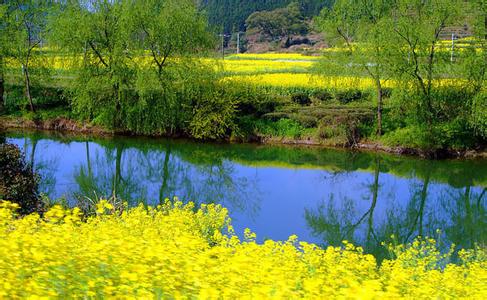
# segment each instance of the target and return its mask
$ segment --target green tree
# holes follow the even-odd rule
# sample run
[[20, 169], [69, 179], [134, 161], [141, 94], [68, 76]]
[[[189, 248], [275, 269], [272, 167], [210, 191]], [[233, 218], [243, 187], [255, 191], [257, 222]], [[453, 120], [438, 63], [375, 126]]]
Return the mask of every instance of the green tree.
[[[210, 25], [218, 28], [222, 30], [227, 34], [231, 33], [232, 29], [236, 28], [238, 31], [246, 31], [245, 23], [246, 19], [253, 13], [261, 11], [268, 11], [287, 6], [290, 2], [296, 2], [296, 0], [199, 0], [198, 6], [207, 12]], [[309, 18], [309, 17], [317, 15], [324, 6], [329, 6], [334, 1], [330, 0], [297, 0], [305, 17]]]
[[144, 0], [128, 3], [128, 9], [131, 13], [130, 16], [132, 36], [136, 37], [132, 46], [136, 50], [149, 50], [152, 63], [150, 67], [155, 67], [157, 73], [159, 77], [163, 76], [163, 70], [167, 63], [169, 57], [199, 54], [204, 51], [208, 50], [213, 46], [214, 40], [207, 27], [206, 17], [198, 11], [192, 0], [184, 0], [180, 1], [170, 0], [165, 1], [155, 0]]
[[306, 33], [308, 29], [300, 7], [297, 2], [291, 2], [288, 6], [270, 11], [263, 11], [255, 12], [248, 17], [246, 21], [247, 30], [250, 32], [260, 32], [263, 36], [268, 37], [272, 40], [280, 39], [285, 37], [289, 40], [291, 34], [302, 34]]
[[87, 119], [95, 118], [98, 122], [115, 127], [120, 127], [122, 120], [122, 106], [133, 88], [134, 74], [132, 58], [128, 50], [129, 44], [129, 31], [126, 25], [128, 20], [128, 13], [124, 8], [122, 1], [116, 1], [95, 0], [93, 1], [73, 1], [68, 3], [54, 20], [52, 24], [52, 39], [56, 44], [70, 52], [74, 60], [79, 62], [73, 100], [73, 108], [82, 118]]
[[7, 45], [6, 36], [3, 31], [6, 25], [5, 17], [7, 6], [3, 0], [0, 4], [0, 113], [4, 112], [4, 91], [5, 91], [4, 87], [5, 83], [4, 81], [5, 75], [4, 77], [5, 69], [5, 57], [6, 51], [5, 46]]
[[[30, 71], [32, 62], [39, 59], [42, 54], [39, 50], [40, 45], [44, 41], [46, 33], [47, 17], [49, 13], [55, 6], [52, 1], [44, 0], [17, 0], [13, 1], [2, 1], [1, 11], [2, 17], [2, 22], [0, 26], [0, 30], [2, 49], [1, 53], [0, 64], [4, 64], [6, 57], [21, 66], [25, 85], [25, 95], [29, 102], [30, 110], [35, 111], [31, 90], [32, 80]], [[1, 80], [3, 86], [3, 73], [2, 71]]]
[[212, 77], [214, 73], [209, 66], [201, 62], [198, 58], [214, 47], [214, 37], [209, 31], [205, 15], [199, 12], [191, 0], [178, 1], [172, 0], [165, 1], [149, 0], [128, 3], [130, 36], [134, 37], [131, 41], [130, 50], [143, 57], [147, 64], [138, 64], [137, 69], [137, 75], [135, 87], [139, 100], [133, 104], [132, 109], [135, 113], [127, 119], [128, 126], [139, 131], [156, 130], [160, 132], [174, 134], [188, 123], [192, 113], [191, 109], [196, 99], [205, 97], [201, 94], [212, 89]]
[[425, 1], [419, 0], [409, 1], [401, 0], [395, 2], [390, 19], [391, 41], [397, 45], [395, 55], [390, 56], [395, 66], [396, 75], [407, 88], [412, 85], [417, 96], [417, 111], [421, 120], [426, 123], [431, 134], [432, 125], [435, 119], [434, 99], [435, 81], [444, 77], [445, 73], [453, 73], [449, 53], [440, 50], [441, 33], [449, 26], [460, 24], [463, 1], [451, 0]]
[[324, 60], [318, 67], [318, 72], [327, 75], [331, 72], [338, 73], [351, 73], [357, 76], [367, 75], [374, 81], [377, 95], [377, 134], [382, 136], [383, 83], [391, 78], [389, 52], [394, 46], [388, 38], [389, 29], [385, 18], [391, 10], [391, 1], [383, 0], [366, 1], [362, 0], [337, 0], [331, 9], [325, 8], [316, 20], [319, 28], [324, 32], [326, 37], [334, 44], [344, 50], [325, 54]]
[[471, 92], [475, 95], [472, 101], [471, 114], [469, 121], [477, 133], [487, 139], [487, 89], [485, 83], [487, 79], [487, 1], [479, 0], [471, 1], [468, 15], [470, 19], [471, 26], [474, 39], [470, 41], [469, 46], [464, 50], [466, 58], [461, 61], [463, 74], [463, 77], [468, 79]]
[[73, 100], [73, 108], [84, 119], [141, 134], [179, 134], [181, 130], [186, 130], [196, 114], [193, 109], [198, 103], [213, 98], [216, 86], [216, 79], [213, 67], [203, 62], [197, 57], [213, 47], [214, 40], [207, 27], [206, 17], [197, 10], [193, 1], [189, 0], [180, 1], [172, 0], [163, 1], [149, 0], [133, 1], [125, 0], [113, 1], [95, 0], [88, 3], [81, 1], [70, 2], [55, 19], [52, 24], [52, 41], [66, 50], [79, 62]]
[[[427, 1], [419, 0], [409, 1], [405, 0], [389, 1], [382, 0], [366, 1], [356, 0], [352, 1], [338, 0], [330, 10], [324, 9], [317, 22], [331, 42], [341, 47], [340, 51], [327, 53], [323, 62], [317, 69], [320, 73], [328, 75], [332, 73], [341, 75], [368, 76], [376, 83], [377, 99], [377, 134], [383, 134], [383, 86], [383, 82], [390, 79], [395, 83], [392, 97], [388, 104], [389, 111], [386, 125], [388, 129], [405, 129], [387, 136], [402, 145], [435, 149], [448, 147], [460, 148], [482, 143], [485, 136], [485, 105], [486, 101], [485, 84], [487, 66], [485, 42], [485, 1], [469, 1], [449, 0]], [[461, 43], [469, 45], [455, 51], [449, 43], [445, 41], [456, 29], [465, 27], [475, 35]], [[405, 135], [414, 135], [417, 142], [408, 141]]]

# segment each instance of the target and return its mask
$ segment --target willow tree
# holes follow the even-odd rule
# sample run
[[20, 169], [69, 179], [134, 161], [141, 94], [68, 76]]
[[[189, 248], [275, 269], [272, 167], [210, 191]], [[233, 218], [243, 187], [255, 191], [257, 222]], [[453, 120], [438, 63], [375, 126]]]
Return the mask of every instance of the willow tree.
[[205, 85], [208, 81], [212, 82], [211, 76], [214, 72], [209, 64], [202, 62], [199, 58], [214, 46], [214, 38], [207, 26], [206, 16], [199, 11], [192, 0], [142, 0], [126, 2], [126, 8], [129, 13], [127, 26], [130, 31], [130, 50], [142, 60], [137, 69], [137, 78], [135, 87], [139, 99], [133, 103], [132, 108], [133, 113], [127, 120], [130, 129], [138, 132], [147, 133], [151, 131], [173, 134], [187, 123], [191, 117], [192, 112], [191, 108], [195, 98], [204, 98], [200, 91], [209, 91], [213, 87]]
[[392, 2], [387, 0], [375, 0], [371, 1], [361, 0], [337, 0], [331, 8], [325, 8], [317, 19], [317, 23], [329, 41], [337, 47], [339, 51], [326, 53], [323, 61], [318, 66], [318, 72], [327, 75], [331, 73], [342, 75], [367, 76], [371, 78], [375, 85], [377, 96], [377, 134], [382, 136], [382, 124], [383, 98], [384, 92], [383, 83], [391, 78], [391, 68], [388, 54], [393, 46], [388, 38], [389, 29], [385, 20], [391, 9]]
[[120, 127], [122, 120], [122, 109], [125, 101], [133, 87], [134, 75], [131, 54], [128, 50], [129, 42], [128, 30], [126, 24], [128, 13], [121, 1], [93, 0], [89, 1], [71, 1], [62, 9], [60, 14], [52, 22], [52, 41], [70, 54], [75, 64], [72, 69], [77, 70], [75, 83], [73, 87], [73, 107], [80, 117], [86, 119], [91, 119], [95, 118], [97, 122], [114, 127]]
[[437, 88], [434, 81], [444, 78], [446, 73], [451, 77], [459, 75], [451, 61], [451, 57], [449, 51], [441, 51], [441, 44], [442, 34], [449, 26], [462, 25], [462, 14], [466, 10], [462, 8], [467, 4], [460, 0], [438, 0], [434, 1], [414, 0], [396, 0], [389, 20], [390, 28], [390, 40], [399, 46], [394, 48], [397, 52], [389, 58], [393, 61], [397, 79], [402, 82], [404, 87], [409, 90], [412, 85], [417, 100], [410, 99], [410, 102], [416, 102], [416, 114], [420, 121], [426, 124], [430, 135], [432, 131], [432, 125], [438, 118], [434, 101], [440, 99], [434, 95]]
[[4, 27], [5, 29], [6, 24], [5, 19], [4, 19], [7, 7], [7, 5], [2, 1], [0, 4], [0, 60], [0, 112], [1, 114], [4, 110], [4, 89], [5, 81], [4, 83], [5, 63], [5, 57], [6, 51], [5, 47], [6, 43], [6, 36], [3, 32]]
[[[2, 16], [0, 26], [0, 33], [1, 53], [0, 62], [2, 70], [6, 58], [10, 59], [14, 63], [21, 67], [25, 88], [25, 96], [28, 100], [31, 111], [35, 111], [31, 89], [31, 64], [43, 54], [38, 49], [45, 38], [47, 21], [50, 10], [54, 8], [53, 1], [43, 0], [15, 0], [11, 1], [1, 1], [0, 13]], [[0, 79], [3, 86], [3, 71]]]
[[485, 83], [487, 79], [487, 1], [481, 0], [475, 0], [470, 2], [470, 8], [469, 15], [473, 36], [468, 47], [463, 51], [467, 54], [465, 59], [461, 61], [463, 68], [463, 77], [468, 78], [470, 90], [475, 96], [472, 102], [471, 113], [469, 121], [476, 133], [487, 139], [487, 86]]
[[132, 48], [135, 50], [143, 50], [148, 51], [151, 62], [150, 67], [154, 69], [159, 76], [163, 76], [164, 69], [169, 62], [168, 58], [199, 54], [209, 49], [213, 46], [213, 39], [208, 29], [206, 17], [198, 11], [192, 0], [142, 0], [138, 1], [128, 1], [127, 8], [129, 13], [130, 28], [133, 39]]
[[205, 17], [197, 10], [193, 1], [159, 0], [118, 0], [114, 1], [98, 0], [69, 2], [52, 24], [53, 30], [53, 41], [65, 49], [69, 49], [74, 61], [79, 61], [75, 88], [73, 104], [74, 109], [82, 118], [117, 128], [145, 134], [164, 134], [174, 131], [188, 122], [191, 115], [191, 93], [196, 94], [201, 88], [191, 86], [204, 75], [211, 73], [211, 66], [199, 64], [191, 57], [212, 46], [212, 38], [208, 31]]

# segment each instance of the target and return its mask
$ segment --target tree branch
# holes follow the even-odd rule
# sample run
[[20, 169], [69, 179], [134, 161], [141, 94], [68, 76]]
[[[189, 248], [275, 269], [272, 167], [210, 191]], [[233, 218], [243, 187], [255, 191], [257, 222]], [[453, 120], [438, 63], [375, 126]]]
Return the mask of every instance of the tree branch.
[[342, 30], [338, 27], [336, 29], [339, 34], [345, 41], [351, 53], [353, 51], [348, 36], [344, 34]]
[[424, 83], [424, 79], [422, 77], [419, 73], [419, 67], [418, 56], [415, 49], [416, 49], [416, 44], [414, 43], [405, 35], [396, 28], [394, 28], [394, 30], [401, 38], [405, 40], [409, 47], [413, 56], [414, 64], [415, 64], [415, 68], [413, 72], [413, 75], [418, 81], [424, 94], [424, 95], [428, 95], [428, 93], [426, 87]]
[[106, 67], [110, 67], [109, 66], [105, 61], [102, 56], [99, 52], [94, 45], [92, 41], [88, 41], [88, 42], [90, 46], [97, 56], [102, 64]]

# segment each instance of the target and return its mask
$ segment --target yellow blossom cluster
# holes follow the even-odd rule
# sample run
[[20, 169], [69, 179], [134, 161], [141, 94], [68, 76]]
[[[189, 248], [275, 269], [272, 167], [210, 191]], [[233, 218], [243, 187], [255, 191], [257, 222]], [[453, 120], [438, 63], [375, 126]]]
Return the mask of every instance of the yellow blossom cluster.
[[[317, 88], [324, 88], [343, 89], [352, 88], [365, 89], [374, 88], [374, 81], [370, 78], [362, 77], [340, 76], [316, 76], [311, 74], [293, 73], [276, 73], [274, 74], [242, 75], [227, 77], [226, 80], [240, 82], [244, 82], [256, 85], [289, 88], [295, 87], [302, 88], [308, 88], [312, 89]], [[386, 87], [391, 85], [389, 80], [382, 85]]]
[[256, 54], [258, 53], [244, 53], [242, 54], [238, 54], [232, 55], [227, 58], [231, 59], [235, 59], [254, 60], [271, 60], [284, 61], [288, 60], [303, 61], [315, 61], [321, 58], [318, 56], [309, 56], [298, 53], [262, 53]]
[[[224, 80], [250, 84], [258, 86], [262, 86], [278, 88], [293, 88], [316, 89], [340, 89], [344, 90], [349, 89], [361, 89], [359, 90], [375, 89], [375, 83], [373, 79], [369, 77], [337, 76], [320, 76], [307, 73], [290, 73], [284, 72], [282, 73], [252, 74], [228, 76]], [[462, 79], [443, 79], [439, 80], [435, 80], [432, 84], [435, 86], [458, 86], [466, 83], [466, 81]], [[397, 86], [397, 82], [391, 80], [381, 81], [382, 87], [391, 88]]]
[[[252, 59], [227, 59], [223, 60], [206, 58], [201, 60], [201, 62], [210, 66], [214, 66], [216, 71], [222, 71], [226, 73], [239, 74], [276, 73], [277, 72], [308, 72], [308, 70], [314, 63], [314, 61], [308, 60], [291, 60], [279, 61], [270, 59], [258, 58], [253, 57]], [[54, 56], [45, 56], [31, 63], [31, 67], [37, 68], [40, 67], [47, 67], [56, 70], [72, 70], [80, 67], [84, 59], [82, 56], [74, 58], [69, 56]], [[143, 67], [149, 67], [153, 62], [149, 55], [134, 57], [130, 63]], [[10, 60], [6, 62], [9, 67], [16, 68], [21, 65], [16, 61]], [[177, 63], [177, 58], [171, 58], [167, 63]], [[265, 54], [258, 54], [265, 56]]]
[[203, 205], [197, 210], [192, 203], [185, 205], [177, 200], [167, 201], [156, 207], [137, 207], [119, 212], [105, 200], [98, 204], [95, 216], [83, 218], [78, 208], [68, 210], [56, 205], [42, 216], [34, 214], [20, 218], [15, 215], [15, 205], [5, 202], [0, 205], [0, 298], [103, 298], [234, 299], [238, 298], [255, 299], [277, 298], [290, 299], [319, 299], [332, 298], [355, 299], [420, 298], [458, 298], [487, 299], [487, 266], [485, 249], [479, 249], [461, 252], [461, 264], [444, 263], [444, 257], [434, 248], [434, 241], [422, 240], [406, 247], [394, 247], [397, 259], [385, 260], [379, 267], [374, 257], [363, 253], [362, 249], [345, 242], [343, 247], [330, 247], [323, 249], [312, 244], [298, 241], [296, 235], [283, 242], [268, 240], [261, 244], [255, 242], [255, 235], [246, 229], [244, 241], [234, 235], [226, 209], [218, 205]]
[[280, 61], [260, 59], [245, 59], [231, 60], [227, 59], [223, 61], [223, 71], [227, 73], [243, 74], [246, 73], [266, 73], [289, 72], [308, 72], [308, 68], [309, 68], [315, 63], [310, 61], [295, 61], [291, 60], [287, 61]]

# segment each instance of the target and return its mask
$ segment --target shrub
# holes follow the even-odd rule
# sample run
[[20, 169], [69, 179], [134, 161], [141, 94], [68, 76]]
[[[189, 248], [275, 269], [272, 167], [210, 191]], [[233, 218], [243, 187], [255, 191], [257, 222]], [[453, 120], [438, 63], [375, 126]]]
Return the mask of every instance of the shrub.
[[390, 98], [392, 95], [393, 89], [388, 87], [383, 87], [382, 90], [382, 97], [385, 98]]
[[214, 106], [216, 107], [206, 106], [199, 106], [194, 109], [194, 115], [189, 125], [189, 131], [191, 136], [197, 139], [212, 140], [222, 139], [230, 135], [231, 131], [235, 127], [234, 123], [235, 111], [232, 106], [222, 105], [220, 103]]
[[279, 96], [274, 95], [270, 94], [263, 90], [258, 90], [252, 87], [248, 88], [239, 86], [238, 88], [228, 88], [232, 98], [238, 102], [238, 110], [241, 115], [253, 115], [258, 117], [264, 114], [272, 112], [281, 104], [282, 100]]
[[305, 129], [297, 121], [285, 118], [286, 119], [281, 119], [275, 122], [267, 120], [258, 120], [256, 123], [256, 130], [258, 134], [266, 136], [279, 137], [299, 138], [304, 133]]
[[293, 102], [302, 105], [307, 105], [311, 104], [311, 100], [307, 93], [296, 93], [292, 95], [291, 98]]
[[469, 119], [470, 123], [478, 135], [482, 136], [485, 139], [487, 139], [487, 92], [482, 92], [477, 94], [473, 99], [472, 107], [472, 111], [471, 115]]
[[342, 104], [348, 104], [348, 103], [360, 100], [368, 96], [368, 94], [358, 89], [347, 89], [349, 90], [339, 91], [335, 92], [335, 98]]
[[318, 126], [317, 133], [318, 138], [327, 142], [327, 144], [337, 146], [345, 146], [349, 143], [347, 135], [347, 127], [344, 125], [331, 124], [321, 121]]
[[333, 94], [326, 90], [315, 90], [312, 94], [312, 96], [320, 101], [325, 102], [330, 100], [333, 99]]
[[406, 90], [395, 90], [389, 103], [391, 107], [385, 119], [385, 128], [390, 132], [384, 141], [392, 145], [402, 146], [427, 150], [450, 149], [460, 150], [485, 145], [485, 105], [487, 101], [482, 100], [481, 92], [476, 96], [467, 90], [459, 87], [449, 86], [434, 88], [428, 101], [422, 95]]
[[394, 131], [387, 133], [382, 137], [382, 141], [385, 145], [392, 146], [400, 146], [410, 148], [429, 149], [434, 146], [430, 143], [428, 141], [426, 130], [422, 128], [414, 126], [409, 126], [407, 127], [398, 129]]
[[[64, 88], [47, 86], [41, 86], [35, 85], [31, 87], [31, 92], [36, 109], [50, 109], [58, 107], [69, 107], [69, 102], [66, 96], [66, 91]], [[5, 105], [8, 112], [12, 112], [24, 109], [29, 109], [29, 105], [25, 95], [25, 86], [17, 84], [11, 85], [10, 84], [6, 86], [6, 98]]]
[[28, 214], [34, 212], [42, 212], [42, 204], [38, 192], [38, 177], [33, 171], [30, 165], [27, 164], [23, 155], [17, 146], [10, 144], [0, 144], [0, 199], [7, 200], [16, 203], [20, 206], [19, 212], [22, 214]]
[[193, 115], [189, 125], [189, 132], [192, 137], [199, 139], [220, 139], [228, 137], [235, 128], [236, 109], [236, 105], [233, 99], [232, 99], [221, 90], [220, 90], [203, 99], [199, 99], [193, 109]]
[[301, 125], [306, 128], [313, 128], [317, 126], [318, 120], [316, 117], [304, 114], [298, 113], [294, 114], [291, 114], [290, 117], [291, 119], [296, 121]]
[[233, 141], [248, 142], [255, 138], [255, 123], [257, 119], [255, 117], [248, 115], [237, 118], [235, 124], [235, 128], [232, 133], [230, 140]]

